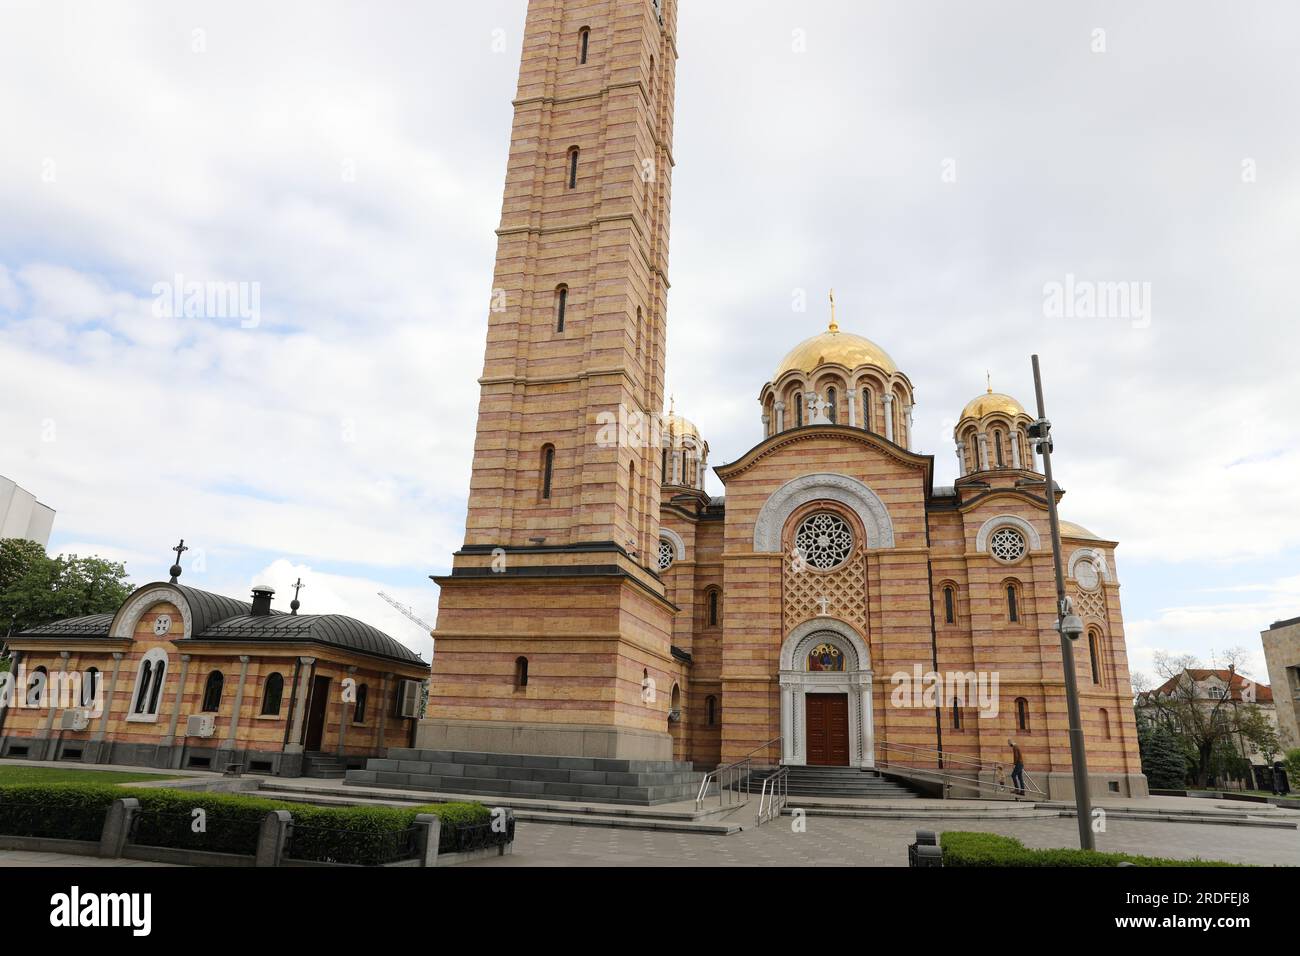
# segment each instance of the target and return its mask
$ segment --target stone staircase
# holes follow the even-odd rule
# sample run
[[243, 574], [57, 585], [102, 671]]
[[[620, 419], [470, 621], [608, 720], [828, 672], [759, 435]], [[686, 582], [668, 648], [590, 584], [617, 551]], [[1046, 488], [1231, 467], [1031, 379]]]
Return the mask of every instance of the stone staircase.
[[302, 775], [306, 777], [334, 779], [344, 779], [347, 767], [344, 761], [335, 755], [318, 752], [304, 752]]
[[693, 771], [690, 763], [420, 750], [394, 747], [385, 758], [370, 758], [364, 770], [347, 770], [345, 780], [348, 785], [428, 791], [453, 794], [528, 797], [556, 800], [649, 806], [695, 799], [704, 774]]
[[[844, 767], [805, 766], [789, 768], [788, 792], [790, 796], [841, 797], [859, 799], [915, 799], [919, 794], [904, 783], [884, 777], [878, 771]], [[775, 771], [765, 770], [750, 774], [750, 788], [752, 793], [760, 792], [763, 779]]]

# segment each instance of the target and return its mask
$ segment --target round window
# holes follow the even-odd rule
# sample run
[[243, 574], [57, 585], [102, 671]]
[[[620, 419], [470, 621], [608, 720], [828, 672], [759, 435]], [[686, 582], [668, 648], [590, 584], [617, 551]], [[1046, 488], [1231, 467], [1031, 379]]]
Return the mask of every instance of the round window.
[[1079, 585], [1085, 590], [1092, 591], [1099, 585], [1099, 574], [1096, 566], [1092, 559], [1085, 559], [1078, 562], [1075, 567], [1074, 576]]
[[997, 559], [1005, 563], [1013, 563], [1019, 560], [1025, 555], [1027, 548], [1024, 536], [1016, 529], [1009, 527], [1003, 527], [996, 530], [990, 538], [990, 553]]
[[676, 557], [674, 545], [667, 539], [660, 539], [659, 545], [658, 568], [661, 571], [666, 571], [673, 563]]
[[817, 570], [829, 570], [840, 566], [848, 559], [854, 544], [852, 532], [848, 524], [840, 517], [831, 513], [817, 513], [807, 518], [798, 526], [795, 536], [795, 547], [809, 565]]

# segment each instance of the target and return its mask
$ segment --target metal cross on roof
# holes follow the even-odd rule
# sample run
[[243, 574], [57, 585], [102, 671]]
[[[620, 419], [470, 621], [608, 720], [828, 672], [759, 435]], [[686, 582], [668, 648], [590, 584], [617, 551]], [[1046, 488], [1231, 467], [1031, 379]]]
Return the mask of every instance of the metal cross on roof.
[[299, 593], [301, 589], [306, 587], [307, 585], [301, 581], [301, 576], [293, 586], [295, 591], [294, 598], [290, 605], [291, 609], [291, 613], [296, 615], [301, 605], [299, 598]]
[[176, 553], [176, 562], [170, 569], [170, 579], [169, 583], [174, 584], [178, 583], [178, 578], [182, 572], [180, 563], [182, 554], [190, 549], [184, 545], [184, 539], [180, 539], [179, 544], [170, 550]]

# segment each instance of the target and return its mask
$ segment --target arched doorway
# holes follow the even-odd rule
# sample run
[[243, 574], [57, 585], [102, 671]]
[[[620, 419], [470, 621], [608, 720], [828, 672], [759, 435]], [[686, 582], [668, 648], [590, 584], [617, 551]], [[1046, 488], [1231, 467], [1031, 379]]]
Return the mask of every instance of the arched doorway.
[[856, 632], [845, 623], [826, 616], [806, 622], [794, 629], [783, 643], [780, 666], [783, 765], [834, 765], [874, 768], [874, 738], [872, 708], [872, 673], [868, 649]]

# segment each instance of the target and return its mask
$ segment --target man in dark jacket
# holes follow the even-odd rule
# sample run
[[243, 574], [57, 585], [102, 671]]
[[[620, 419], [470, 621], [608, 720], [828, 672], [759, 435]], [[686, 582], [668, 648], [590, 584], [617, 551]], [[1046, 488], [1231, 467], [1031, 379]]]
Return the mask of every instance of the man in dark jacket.
[[1008, 739], [1007, 743], [1011, 747], [1013, 767], [1011, 779], [1015, 794], [1019, 796], [1025, 796], [1024, 764], [1022, 752], [1013, 739]]

